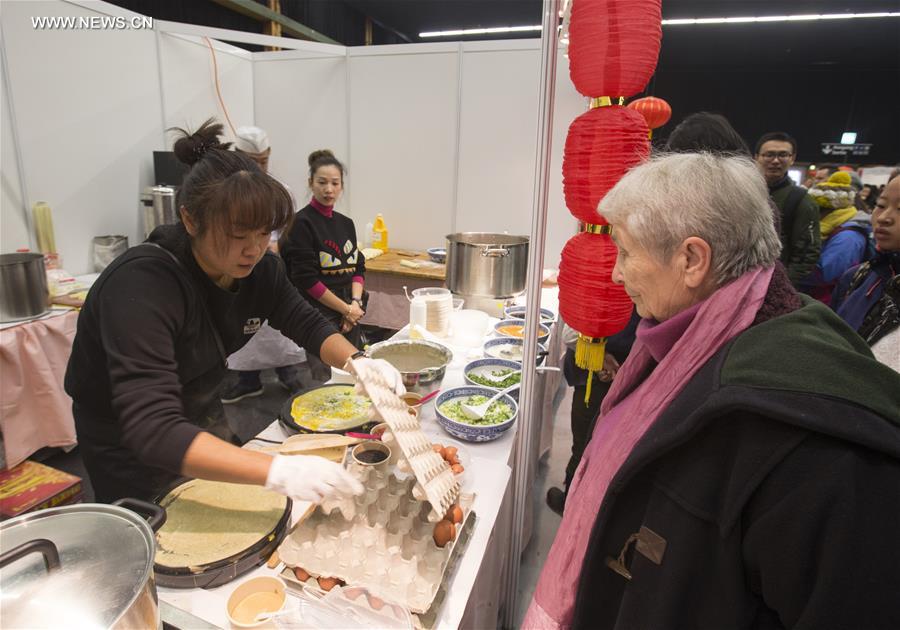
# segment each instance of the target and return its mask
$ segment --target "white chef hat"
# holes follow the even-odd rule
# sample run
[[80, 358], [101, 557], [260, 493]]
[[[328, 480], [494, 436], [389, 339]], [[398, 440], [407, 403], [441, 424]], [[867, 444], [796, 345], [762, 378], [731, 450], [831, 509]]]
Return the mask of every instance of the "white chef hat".
[[261, 128], [254, 126], [241, 126], [236, 131], [236, 137], [234, 147], [239, 150], [250, 153], [262, 153], [269, 149], [270, 145], [267, 133]]

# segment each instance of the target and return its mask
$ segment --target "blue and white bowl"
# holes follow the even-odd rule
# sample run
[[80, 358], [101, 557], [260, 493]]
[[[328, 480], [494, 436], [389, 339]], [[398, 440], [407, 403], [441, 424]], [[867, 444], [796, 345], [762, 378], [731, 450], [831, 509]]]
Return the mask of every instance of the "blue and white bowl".
[[485, 442], [497, 439], [512, 426], [518, 416], [518, 406], [515, 400], [508, 394], [501, 397], [500, 401], [504, 402], [512, 407], [513, 413], [511, 418], [502, 423], [493, 425], [473, 425], [456, 421], [443, 415], [440, 410], [441, 405], [451, 400], [476, 395], [491, 397], [498, 392], [488, 387], [478, 386], [461, 386], [459, 387], [451, 388], [438, 395], [435, 401], [435, 408], [438, 424], [448, 433], [456, 438], [471, 442]]
[[429, 256], [434, 262], [439, 263], [445, 263], [446, 261], [447, 253], [445, 248], [430, 248], [426, 250]]
[[[521, 364], [521, 356], [524, 346], [524, 339], [511, 337], [497, 337], [486, 341], [483, 346], [483, 351], [486, 358], [501, 359], [514, 361]], [[547, 349], [544, 345], [539, 343], [536, 364], [540, 365], [547, 353]], [[519, 358], [509, 355], [503, 351], [506, 348], [512, 348], [514, 353], [518, 352]]]
[[[486, 387], [495, 391], [500, 391], [501, 387], [495, 387], [483, 385], [470, 379], [469, 375], [472, 373], [478, 374], [482, 372], [488, 372], [492, 370], [503, 369], [521, 370], [521, 363], [516, 361], [493, 358], [484, 358], [472, 361], [467, 364], [464, 369], [464, 376], [467, 383], [474, 386], [482, 387]], [[520, 390], [516, 389], [509, 393], [518, 403], [518, 395]]]
[[[504, 317], [507, 319], [525, 319], [526, 315], [526, 305], [515, 305], [504, 308]], [[557, 316], [552, 310], [545, 308], [540, 308], [541, 323], [549, 325], [556, 322]]]
[[[506, 333], [501, 330], [505, 326], [525, 326], [525, 320], [513, 318], [500, 321], [494, 325], [494, 331], [500, 336], [521, 339], [522, 337], [513, 336]], [[538, 336], [539, 341], [544, 341], [550, 335], [550, 328], [544, 324], [540, 324]]]

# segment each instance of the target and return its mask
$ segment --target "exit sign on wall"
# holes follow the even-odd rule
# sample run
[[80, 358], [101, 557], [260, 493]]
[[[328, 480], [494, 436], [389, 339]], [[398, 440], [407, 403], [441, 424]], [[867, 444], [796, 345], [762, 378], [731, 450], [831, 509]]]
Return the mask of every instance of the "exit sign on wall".
[[869, 155], [872, 145], [871, 143], [857, 144], [827, 143], [821, 143], [821, 153], [825, 155], [840, 156], [845, 156], [849, 155], [858, 156], [865, 156]]

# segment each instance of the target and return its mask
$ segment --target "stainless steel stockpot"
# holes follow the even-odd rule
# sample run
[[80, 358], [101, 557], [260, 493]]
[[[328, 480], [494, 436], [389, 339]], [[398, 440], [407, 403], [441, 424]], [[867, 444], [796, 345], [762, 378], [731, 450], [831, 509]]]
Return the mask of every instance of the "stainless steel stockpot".
[[48, 309], [48, 300], [49, 294], [43, 255], [36, 253], [11, 253], [9, 254], [0, 254], [0, 322], [8, 322], [28, 319], [45, 313]]
[[451, 292], [461, 295], [502, 299], [513, 297], [525, 291], [527, 270], [529, 237], [492, 233], [465, 232], [447, 235], [446, 283]]
[[[3, 626], [11, 628], [42, 628], [53, 629], [79, 627], [128, 629], [161, 627], [157, 595], [153, 578], [153, 566], [156, 548], [154, 529], [165, 522], [165, 512], [158, 506], [131, 499], [123, 499], [118, 505], [80, 504], [42, 510], [14, 518], [0, 524], [0, 589], [3, 593]], [[133, 511], [119, 506], [128, 506], [150, 515], [150, 523]]]

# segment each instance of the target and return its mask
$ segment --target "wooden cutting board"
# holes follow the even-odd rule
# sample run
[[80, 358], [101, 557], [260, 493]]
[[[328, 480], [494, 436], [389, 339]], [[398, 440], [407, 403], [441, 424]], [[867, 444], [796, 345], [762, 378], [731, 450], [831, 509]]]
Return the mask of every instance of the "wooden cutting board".
[[288, 455], [298, 454], [319, 456], [339, 463], [343, 460], [344, 452], [347, 447], [364, 441], [359, 438], [352, 438], [335, 434], [300, 434], [289, 437], [282, 444], [258, 449], [264, 452]]
[[[407, 250], [388, 249], [385, 253], [371, 260], [366, 260], [366, 268], [367, 272], [385, 273], [395, 275], [433, 280], [443, 282], [446, 276], [446, 266], [443, 264], [433, 263], [427, 253]], [[418, 267], [410, 267], [409, 263], [418, 264]]]

